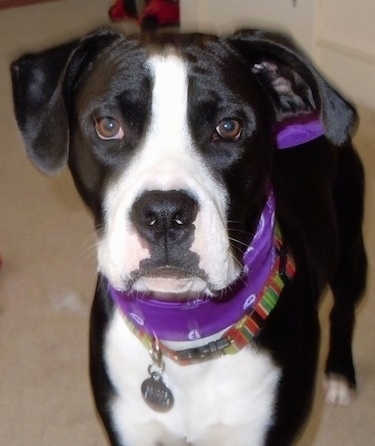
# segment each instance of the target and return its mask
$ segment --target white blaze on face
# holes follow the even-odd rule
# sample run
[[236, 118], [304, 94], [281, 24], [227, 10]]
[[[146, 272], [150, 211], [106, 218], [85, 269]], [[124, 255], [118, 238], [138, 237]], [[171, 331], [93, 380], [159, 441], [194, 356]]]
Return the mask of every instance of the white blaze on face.
[[[231, 254], [226, 225], [227, 197], [226, 191], [215, 179], [196, 148], [190, 133], [187, 114], [188, 88], [187, 64], [172, 51], [162, 55], [151, 56], [148, 62], [154, 81], [152, 93], [152, 114], [148, 130], [136, 149], [137, 154], [123, 172], [108, 188], [105, 201], [105, 233], [99, 244], [98, 258], [100, 270], [115, 288], [123, 289], [131, 274], [138, 269], [140, 261], [150, 257], [147, 245], [140, 239], [130, 221], [130, 214], [134, 201], [146, 190], [185, 190], [198, 201], [199, 209], [195, 223], [194, 241], [191, 248], [200, 258], [199, 268], [207, 274], [209, 284], [218, 290], [226, 287], [239, 275], [239, 269]], [[209, 292], [204, 281], [195, 279], [190, 285], [185, 278], [184, 287], [177, 283], [175, 289], [190, 288], [200, 292]], [[143, 278], [138, 285], [138, 289], [145, 287], [152, 288], [151, 279]]]

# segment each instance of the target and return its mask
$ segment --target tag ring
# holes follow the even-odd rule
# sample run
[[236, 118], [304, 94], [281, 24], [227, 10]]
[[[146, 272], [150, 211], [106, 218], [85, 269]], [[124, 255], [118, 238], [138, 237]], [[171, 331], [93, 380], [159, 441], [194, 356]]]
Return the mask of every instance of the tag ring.
[[165, 367], [164, 361], [162, 359], [162, 353], [158, 340], [155, 338], [151, 340], [151, 348], [149, 349], [149, 353], [152, 360], [152, 363], [149, 368], [150, 370], [150, 367], [155, 366], [163, 371], [164, 371]]

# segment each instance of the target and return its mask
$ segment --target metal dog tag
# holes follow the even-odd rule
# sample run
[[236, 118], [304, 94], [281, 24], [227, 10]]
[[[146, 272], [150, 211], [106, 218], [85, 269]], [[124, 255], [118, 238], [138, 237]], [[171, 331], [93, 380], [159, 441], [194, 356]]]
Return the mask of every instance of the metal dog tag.
[[141, 386], [141, 390], [144, 400], [149, 407], [158, 412], [167, 412], [173, 407], [174, 403], [174, 398], [172, 393], [162, 380], [162, 376], [160, 372], [152, 372], [149, 378], [144, 381]]

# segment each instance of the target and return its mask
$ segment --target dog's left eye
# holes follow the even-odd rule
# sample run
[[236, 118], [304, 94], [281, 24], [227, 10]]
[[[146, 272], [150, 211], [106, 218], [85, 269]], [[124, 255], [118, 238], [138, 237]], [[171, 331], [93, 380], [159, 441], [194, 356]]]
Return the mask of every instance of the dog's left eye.
[[103, 140], [123, 139], [124, 132], [119, 122], [115, 119], [111, 117], [100, 117], [95, 120], [95, 126], [96, 132], [99, 138]]
[[214, 135], [214, 139], [218, 139], [218, 136], [228, 141], [236, 141], [240, 137], [242, 132], [242, 128], [241, 124], [238, 120], [234, 119], [224, 119], [216, 128], [216, 134]]

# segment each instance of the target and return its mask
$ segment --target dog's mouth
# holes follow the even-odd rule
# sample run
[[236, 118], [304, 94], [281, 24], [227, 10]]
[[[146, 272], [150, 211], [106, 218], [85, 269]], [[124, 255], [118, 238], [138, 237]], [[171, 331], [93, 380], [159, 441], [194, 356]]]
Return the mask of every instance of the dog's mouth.
[[140, 292], [148, 295], [154, 299], [160, 300], [175, 301], [191, 300], [207, 294], [212, 295], [211, 287], [206, 275], [203, 271], [190, 271], [170, 266], [163, 266], [163, 267], [141, 270], [132, 273], [132, 281], [130, 287], [132, 291]]

